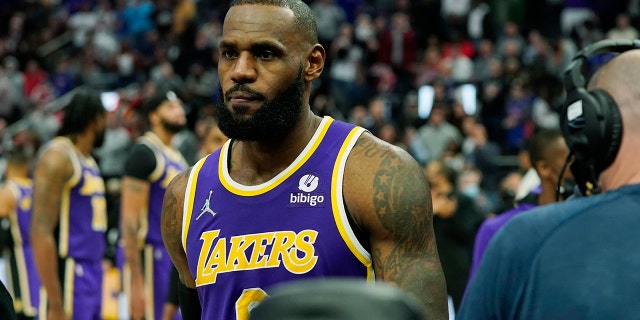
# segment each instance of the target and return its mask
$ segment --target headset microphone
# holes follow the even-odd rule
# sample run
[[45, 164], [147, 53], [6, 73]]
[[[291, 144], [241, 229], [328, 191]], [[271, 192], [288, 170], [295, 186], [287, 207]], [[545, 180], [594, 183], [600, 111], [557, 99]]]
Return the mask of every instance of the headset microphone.
[[572, 155], [574, 159], [570, 167], [581, 193], [587, 196], [601, 192], [597, 182], [600, 173], [612, 164], [619, 149], [623, 132], [622, 121], [618, 107], [610, 94], [601, 89], [586, 90], [587, 82], [583, 74], [583, 69], [587, 61], [593, 56], [605, 53], [620, 53], [634, 49], [640, 49], [640, 40], [602, 40], [589, 45], [578, 52], [564, 71], [563, 81], [567, 94], [561, 118], [561, 130], [570, 151], [565, 168]]

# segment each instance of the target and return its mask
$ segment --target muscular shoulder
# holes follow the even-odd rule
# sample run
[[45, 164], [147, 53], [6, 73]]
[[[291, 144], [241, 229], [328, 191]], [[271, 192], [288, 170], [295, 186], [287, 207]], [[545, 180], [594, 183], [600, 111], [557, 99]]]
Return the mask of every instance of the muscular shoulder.
[[181, 205], [184, 200], [185, 193], [191, 171], [191, 168], [188, 168], [177, 175], [172, 179], [166, 190], [165, 195], [165, 202], [167, 199], [167, 197], [174, 198], [180, 201]]
[[346, 166], [343, 187], [347, 208], [355, 220], [367, 229], [372, 227], [367, 224], [372, 224], [371, 219], [378, 220], [383, 223], [396, 213], [407, 214], [421, 214], [430, 215], [431, 209], [430, 192], [421, 168], [417, 162], [405, 151], [379, 139], [368, 133], [364, 133], [358, 140], [348, 158]]
[[58, 177], [62, 177], [67, 179], [71, 177], [73, 173], [73, 166], [69, 154], [68, 147], [57, 143], [52, 143], [45, 147], [39, 155], [36, 163], [35, 178], [42, 178], [43, 173], [47, 175], [54, 173]]

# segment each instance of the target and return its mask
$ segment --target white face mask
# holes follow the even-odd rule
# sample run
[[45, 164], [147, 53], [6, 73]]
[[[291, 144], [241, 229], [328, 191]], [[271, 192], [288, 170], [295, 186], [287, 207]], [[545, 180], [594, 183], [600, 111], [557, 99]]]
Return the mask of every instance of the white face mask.
[[475, 185], [471, 184], [464, 187], [460, 190], [461, 192], [462, 193], [474, 199], [478, 197], [480, 194], [480, 189], [479, 185]]

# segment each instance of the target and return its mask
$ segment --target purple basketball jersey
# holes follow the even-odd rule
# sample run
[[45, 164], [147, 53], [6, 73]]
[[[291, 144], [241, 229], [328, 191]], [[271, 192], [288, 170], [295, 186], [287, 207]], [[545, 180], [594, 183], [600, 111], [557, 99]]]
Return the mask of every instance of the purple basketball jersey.
[[151, 244], [163, 246], [160, 223], [163, 199], [167, 186], [177, 174], [187, 169], [188, 165], [185, 159], [179, 151], [167, 146], [153, 132], [148, 132], [137, 141], [147, 146], [153, 151], [156, 161], [156, 167], [149, 177], [150, 187], [147, 216], [142, 218], [143, 223], [148, 223], [142, 226], [145, 234], [144, 242]]
[[12, 191], [16, 200], [16, 207], [14, 212], [9, 214], [11, 236], [13, 241], [13, 247], [10, 251], [10, 256], [6, 258], [9, 284], [8, 286], [14, 298], [14, 305], [17, 313], [21, 313], [26, 316], [36, 317], [39, 300], [39, 296], [40, 280], [37, 271], [30, 241], [30, 231], [32, 211], [33, 187], [32, 181], [28, 179], [13, 179], [6, 182]]
[[71, 257], [78, 260], [102, 261], [106, 248], [106, 240], [105, 233], [107, 225], [105, 190], [104, 182], [101, 176], [98, 166], [92, 157], [84, 157], [68, 139], [63, 137], [56, 137], [51, 143], [64, 144], [74, 169], [74, 173], [64, 189], [61, 203], [58, 245], [59, 254], [61, 258]]
[[230, 150], [230, 141], [214, 153], [198, 162], [192, 170], [186, 191], [183, 227], [183, 243], [191, 273], [194, 277], [202, 307], [202, 319], [247, 319], [250, 309], [267, 296], [271, 287], [279, 283], [314, 277], [357, 277], [374, 280], [370, 254], [358, 241], [350, 227], [342, 196], [342, 181], [346, 160], [354, 144], [364, 129], [325, 117], [304, 150], [291, 165], [268, 182], [252, 186], [242, 185], [232, 180], [228, 171], [227, 155]]

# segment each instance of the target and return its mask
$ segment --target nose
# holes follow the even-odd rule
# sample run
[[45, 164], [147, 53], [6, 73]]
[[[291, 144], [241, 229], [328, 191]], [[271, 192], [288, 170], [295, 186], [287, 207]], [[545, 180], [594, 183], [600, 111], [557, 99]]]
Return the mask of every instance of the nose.
[[231, 71], [231, 79], [236, 83], [250, 83], [256, 80], [257, 74], [256, 70], [255, 59], [251, 53], [247, 52], [243, 52], [239, 54]]

